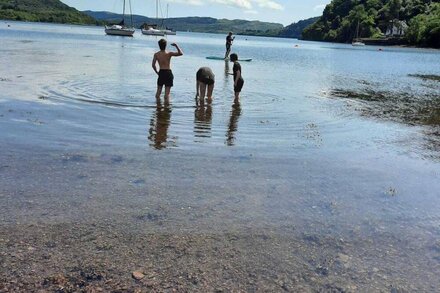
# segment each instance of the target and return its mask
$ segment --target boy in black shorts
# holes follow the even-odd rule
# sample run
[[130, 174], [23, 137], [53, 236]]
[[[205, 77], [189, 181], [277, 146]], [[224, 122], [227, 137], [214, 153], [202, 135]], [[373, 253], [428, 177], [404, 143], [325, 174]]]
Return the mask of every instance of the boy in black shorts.
[[[170, 45], [176, 47], [177, 52], [166, 52], [167, 41], [165, 39], [161, 39], [158, 43], [159, 45], [160, 51], [156, 52], [153, 59], [152, 64], [153, 69], [158, 76], [157, 85], [156, 99], [160, 99], [163, 87], [165, 85], [165, 93], [164, 98], [166, 103], [169, 99], [170, 91], [173, 84], [174, 77], [171, 68], [171, 57], [176, 56], [176, 57], [184, 55], [182, 51], [178, 45], [174, 43]], [[159, 64], [160, 71], [157, 70], [156, 63], [160, 63]]]
[[244, 80], [242, 76], [242, 71], [240, 63], [238, 61], [238, 55], [234, 53], [230, 55], [230, 61], [234, 63], [233, 68], [234, 85], [235, 101], [238, 101], [240, 93], [244, 84]]

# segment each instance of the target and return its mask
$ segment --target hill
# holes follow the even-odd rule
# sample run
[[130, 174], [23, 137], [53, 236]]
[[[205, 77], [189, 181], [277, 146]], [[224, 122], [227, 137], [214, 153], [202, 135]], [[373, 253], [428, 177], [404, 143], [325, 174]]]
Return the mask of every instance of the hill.
[[407, 32], [399, 39], [413, 45], [435, 47], [440, 48], [440, 0], [333, 0], [325, 9], [322, 15], [317, 22], [309, 26], [303, 31], [302, 38], [308, 40], [340, 42], [350, 42], [355, 38], [357, 26], [359, 22], [359, 37], [364, 38], [382, 38], [387, 30], [394, 29], [400, 30], [403, 26]]
[[314, 17], [308, 19], [297, 21], [299, 22], [293, 23], [283, 28], [279, 34], [280, 37], [293, 38], [295, 38], [300, 39], [302, 34], [303, 30], [310, 25], [316, 22], [321, 17]]
[[0, 19], [25, 21], [48, 22], [80, 24], [96, 24], [96, 20], [89, 16], [65, 4], [58, 0], [0, 0]]
[[[262, 36], [278, 36], [280, 32], [283, 28], [283, 24], [255, 21], [239, 20], [217, 19], [209, 17], [185, 17], [162, 19], [151, 18], [139, 15], [133, 15], [134, 27], [140, 27], [143, 23], [153, 24], [157, 24], [173, 28], [178, 31], [186, 31], [212, 33], [225, 33], [232, 31], [237, 34], [242, 34]], [[122, 15], [108, 12], [101, 11], [97, 12], [93, 11], [85, 11], [83, 12], [99, 21], [110, 23], [117, 23], [122, 19]], [[125, 21], [129, 21], [128, 16]]]

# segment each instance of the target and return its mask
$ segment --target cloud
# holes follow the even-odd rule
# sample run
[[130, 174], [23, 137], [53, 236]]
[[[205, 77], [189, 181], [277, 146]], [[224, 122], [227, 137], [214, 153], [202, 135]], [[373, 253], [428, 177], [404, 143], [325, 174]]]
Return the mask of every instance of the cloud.
[[196, 6], [200, 6], [204, 4], [204, 2], [200, 0], [170, 0], [167, 2], [170, 2], [182, 4], [186, 4]]
[[328, 4], [318, 4], [320, 5], [316, 5], [313, 9], [315, 11], [323, 11], [324, 9], [327, 5]]
[[218, 4], [245, 9], [246, 14], [250, 11], [255, 11], [254, 4], [261, 8], [266, 8], [274, 10], [282, 10], [285, 8], [280, 4], [273, 0], [204, 0], [206, 1], [200, 0], [167, 0], [170, 2], [185, 4], [197, 6], [204, 5], [214, 4]]
[[258, 14], [258, 11], [254, 10], [244, 10], [246, 11], [242, 11], [246, 14], [251, 14], [255, 15]]
[[255, 0], [253, 1], [257, 2], [258, 6], [262, 8], [267, 8], [275, 10], [284, 10], [284, 7], [280, 4], [274, 1], [268, 0]]

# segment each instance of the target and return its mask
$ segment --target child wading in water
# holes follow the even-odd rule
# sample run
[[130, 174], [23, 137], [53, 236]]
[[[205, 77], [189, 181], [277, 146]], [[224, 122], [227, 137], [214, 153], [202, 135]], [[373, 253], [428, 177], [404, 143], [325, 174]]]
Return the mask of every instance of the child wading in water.
[[[173, 84], [174, 77], [171, 68], [171, 57], [176, 56], [182, 56], [183, 52], [177, 44], [174, 43], [170, 45], [176, 47], [177, 52], [170, 52], [166, 51], [167, 42], [165, 39], [161, 39], [158, 43], [159, 45], [160, 51], [156, 52], [153, 59], [152, 64], [153, 69], [158, 75], [157, 86], [156, 99], [159, 100], [162, 92], [163, 86], [165, 86], [165, 94], [164, 96], [165, 102], [168, 102], [171, 88]], [[156, 64], [158, 62], [160, 70], [157, 70]]]
[[233, 68], [234, 85], [235, 101], [238, 101], [240, 93], [244, 84], [244, 80], [242, 76], [242, 71], [240, 63], [238, 61], [238, 55], [234, 53], [230, 55], [230, 61], [234, 63]]
[[203, 104], [205, 99], [205, 95], [206, 95], [209, 103], [213, 102], [212, 101], [212, 97], [214, 88], [215, 80], [215, 76], [211, 69], [208, 67], [202, 67], [197, 71], [196, 78], [196, 92], [197, 90], [196, 98], [199, 97], [199, 100], [201, 104]]

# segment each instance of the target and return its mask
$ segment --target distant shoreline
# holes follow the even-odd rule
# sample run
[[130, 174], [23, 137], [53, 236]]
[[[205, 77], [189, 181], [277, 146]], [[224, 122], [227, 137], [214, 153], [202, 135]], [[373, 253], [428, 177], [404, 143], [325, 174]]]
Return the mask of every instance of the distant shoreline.
[[[99, 25], [71, 23], [44, 22], [38, 21], [39, 22], [31, 21], [19, 21], [15, 20], [1, 19], [0, 21], [6, 23], [10, 22], [13, 23], [34, 23], [50, 25], [64, 25], [73, 26], [96, 27], [104, 27], [104, 25]], [[305, 42], [313, 42], [333, 44], [344, 44], [348, 45], [351, 43], [333, 42], [325, 41], [307, 40], [296, 38], [292, 38], [281, 36], [259, 35], [246, 34], [242, 34], [238, 33], [237, 35], [242, 36], [256, 37], [269, 38], [275, 38], [280, 39], [295, 40]], [[408, 45], [381, 45], [367, 44], [367, 46], [381, 47], [392, 48], [408, 48], [423, 49], [434, 50], [439, 51], [439, 48], [429, 47], [423, 47]], [[213, 34], [223, 35], [223, 32], [199, 32], [189, 31], [189, 33]], [[188, 31], [176, 31], [182, 33], [188, 33]]]

